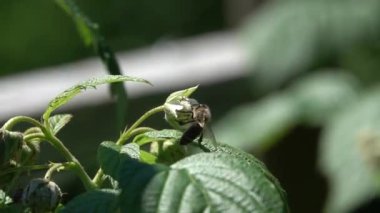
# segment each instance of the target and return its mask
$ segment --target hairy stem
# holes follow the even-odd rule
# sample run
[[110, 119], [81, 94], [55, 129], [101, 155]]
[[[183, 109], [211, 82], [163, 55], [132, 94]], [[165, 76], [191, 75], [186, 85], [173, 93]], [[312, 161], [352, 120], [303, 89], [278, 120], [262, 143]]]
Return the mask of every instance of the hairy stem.
[[157, 112], [161, 112], [164, 110], [164, 106], [162, 105], [157, 107], [156, 107], [152, 109], [147, 112], [142, 116], [126, 131], [122, 134], [116, 143], [117, 145], [121, 145], [125, 144], [126, 141], [131, 137], [133, 130], [137, 128], [141, 123], [154, 114], [159, 113]]
[[92, 190], [97, 188], [97, 186], [93, 183], [91, 179], [75, 156], [70, 152], [58, 138], [49, 132], [47, 132], [44, 128], [43, 132], [45, 133], [47, 139], [51, 144], [51, 145], [59, 151], [67, 161], [71, 162], [75, 164], [74, 168], [77, 174], [83, 183], [87, 191], [88, 190]]
[[[138, 128], [139, 125], [148, 118], [154, 114], [161, 112], [165, 109], [163, 105], [157, 107], [153, 108], [140, 117], [137, 121], [121, 135], [116, 143], [117, 145], [121, 145], [125, 144], [128, 139], [132, 136], [140, 133], [145, 131], [149, 131], [152, 129], [144, 127]], [[93, 179], [93, 183], [94, 183], [99, 187], [100, 187], [104, 180], [104, 174], [101, 168], [99, 168], [96, 174]]]
[[139, 127], [135, 129], [130, 133], [130, 137], [136, 136], [136, 135], [151, 131], [154, 131], [155, 129], [148, 127]]
[[[74, 168], [77, 174], [83, 183], [87, 191], [88, 190], [96, 189], [97, 187], [92, 181], [80, 163], [76, 158], [58, 138], [51, 132], [50, 127], [46, 126], [45, 126], [38, 121], [32, 118], [25, 116], [17, 116], [10, 119], [4, 124], [2, 128], [6, 130], [10, 130], [18, 123], [22, 122], [26, 122], [31, 124], [41, 129], [42, 133], [44, 134], [45, 138], [67, 161], [72, 162], [76, 165], [75, 166]], [[49, 122], [46, 122], [46, 125], [49, 125]], [[36, 136], [38, 135], [32, 135], [34, 136], [32, 137]]]
[[10, 119], [4, 124], [2, 128], [6, 130], [11, 130], [17, 123], [26, 122], [36, 126], [42, 129], [43, 128], [44, 128], [42, 124], [38, 121], [30, 117], [24, 116], [17, 116]]
[[23, 140], [26, 141], [31, 141], [29, 140], [37, 139], [46, 140], [46, 138], [44, 134], [40, 133], [31, 133], [33, 134], [24, 135]]
[[47, 171], [45, 174], [44, 178], [48, 180], [50, 180], [52, 175], [55, 171], [57, 171], [62, 168], [65, 168], [65, 165], [62, 163], [54, 163], [52, 164], [51, 165], [51, 166]]

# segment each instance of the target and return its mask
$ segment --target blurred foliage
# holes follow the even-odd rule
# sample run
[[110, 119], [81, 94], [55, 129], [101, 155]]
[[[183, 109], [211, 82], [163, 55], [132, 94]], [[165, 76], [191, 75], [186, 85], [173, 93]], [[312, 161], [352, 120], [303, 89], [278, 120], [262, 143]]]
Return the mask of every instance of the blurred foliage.
[[346, 109], [338, 113], [336, 117], [332, 118], [327, 125], [323, 134], [320, 146], [320, 165], [323, 170], [330, 179], [331, 183], [331, 196], [327, 204], [327, 208], [328, 212], [347, 212], [363, 203], [376, 197], [380, 190], [379, 186], [380, 156], [380, 87], [367, 92], [358, 101], [351, 105], [348, 105]]
[[[248, 46], [251, 56], [250, 61], [255, 71], [252, 76], [254, 89], [264, 92], [280, 86], [290, 79], [303, 72], [322, 66], [343, 66], [350, 69], [350, 62], [353, 58], [356, 64], [360, 63], [360, 69], [366, 68], [363, 63], [370, 62], [368, 58], [355, 53], [358, 49], [364, 52], [374, 51], [379, 52], [379, 46], [380, 26], [378, 21], [380, 17], [380, 2], [375, 0], [366, 0], [359, 3], [354, 0], [312, 1], [300, 0], [298, 1], [276, 1], [266, 5], [249, 21], [243, 31], [243, 38]], [[370, 45], [371, 49], [364, 49]]]
[[[217, 30], [224, 26], [222, 11], [222, 2], [218, 0], [166, 0], [162, 1], [134, 0], [115, 0], [111, 1], [101, 0], [75, 0], [85, 13], [101, 26], [105, 37], [109, 40], [109, 44], [116, 50], [124, 50], [138, 47], [162, 40], [193, 35], [212, 30]], [[0, 37], [0, 76], [13, 72], [72, 61], [92, 55], [92, 51], [86, 48], [82, 43], [71, 20], [67, 17], [53, 1], [38, 0], [30, 1], [23, 0], [17, 1], [3, 0], [0, 6], [0, 18], [1, 22]]]
[[301, 79], [297, 81], [288, 89], [280, 93], [272, 94], [258, 102], [246, 104], [228, 113], [226, 117], [215, 126], [215, 132], [219, 139], [227, 142], [235, 141], [233, 144], [245, 149], [253, 149], [257, 152], [262, 152], [269, 148], [273, 143], [277, 141], [289, 130], [298, 124], [314, 125], [312, 126], [322, 125], [330, 118], [348, 104], [356, 100], [357, 95], [357, 82], [351, 76], [342, 72], [336, 73], [331, 71], [324, 70]]
[[214, 130], [219, 141], [257, 152], [264, 152], [273, 147], [299, 125], [322, 128], [319, 155], [319, 166], [328, 179], [329, 192], [324, 211], [333, 213], [351, 212], [374, 199], [380, 197], [379, 178], [380, 160], [380, 133], [379, 128], [380, 116], [380, 90], [372, 87], [379, 87], [380, 49], [380, 0], [364, 0], [359, 2], [352, 0], [311, 1], [305, 0], [269, 1], [251, 16], [241, 30], [241, 38], [250, 55], [249, 62], [252, 69], [250, 85], [252, 93], [259, 99], [252, 103], [248, 103], [232, 110], [216, 124]]

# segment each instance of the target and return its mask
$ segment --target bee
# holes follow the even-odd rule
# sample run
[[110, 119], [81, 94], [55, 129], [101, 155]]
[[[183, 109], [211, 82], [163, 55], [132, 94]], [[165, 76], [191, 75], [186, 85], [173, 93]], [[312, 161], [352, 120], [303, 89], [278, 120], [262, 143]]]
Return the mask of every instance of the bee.
[[192, 103], [191, 108], [191, 122], [189, 122], [189, 127], [184, 132], [180, 140], [180, 144], [182, 145], [186, 145], [190, 143], [196, 139], [199, 136], [198, 143], [202, 143], [203, 137], [206, 134], [213, 144], [215, 144], [215, 138], [211, 130], [208, 126], [208, 125], [211, 120], [211, 113], [210, 109], [207, 105], [203, 104], [200, 104], [196, 102], [197, 103]]

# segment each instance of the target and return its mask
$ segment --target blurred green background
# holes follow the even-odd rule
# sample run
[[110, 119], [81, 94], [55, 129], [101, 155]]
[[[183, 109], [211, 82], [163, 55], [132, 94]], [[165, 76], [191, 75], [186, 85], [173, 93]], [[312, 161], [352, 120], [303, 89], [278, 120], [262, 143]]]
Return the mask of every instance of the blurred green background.
[[[113, 49], [117, 51], [149, 46], [161, 41], [173, 40], [218, 31], [232, 31], [238, 33], [242, 45], [248, 53], [247, 75], [218, 84], [202, 85], [194, 97], [202, 102], [206, 101], [214, 113], [213, 129], [217, 139], [251, 152], [264, 161], [270, 170], [280, 181], [287, 193], [291, 212], [380, 212], [379, 186], [380, 154], [380, 2], [376, 0], [318, 0], [314, 1], [302, 0], [263, 1], [171, 0], [156, 1], [120, 0], [77, 0], [78, 4], [84, 13], [101, 26], [101, 31]], [[52, 1], [17, 1], [3, 0], [0, 9], [1, 30], [0, 35], [0, 74], [4, 75], [78, 60], [95, 55], [92, 49], [84, 46], [71, 19]], [[105, 140], [114, 140], [118, 135], [111, 103], [73, 110], [74, 119], [60, 134], [63, 140], [93, 173], [96, 168], [96, 157], [87, 153], [95, 153], [97, 144]], [[130, 122], [147, 110], [163, 102], [167, 93], [141, 97], [132, 99], [128, 111]], [[47, 145], [42, 147], [44, 155], [42, 159], [61, 160]], [[148, 124], [158, 128], [168, 128], [161, 116], [156, 116]], [[77, 184], [64, 187], [64, 191], [69, 192], [68, 199], [82, 188], [77, 180]], [[72, 176], [59, 176], [60, 182], [71, 182]], [[245, 17], [247, 10], [250, 15]]]
[[[210, 31], [222, 29], [225, 25], [223, 14], [223, 1], [217, 0], [178, 0], [151, 1], [147, 0], [136, 1], [132, 0], [113, 0], [109, 1], [95, 0], [78, 0], [77, 3], [84, 13], [101, 26], [101, 31], [115, 51], [126, 50], [149, 45], [160, 40], [166, 40], [190, 36]], [[54, 1], [40, 0], [31, 1], [25, 0], [18, 1], [4, 0], [0, 5], [1, 34], [0, 39], [0, 75], [3, 75], [35, 68], [73, 61], [94, 55], [91, 48], [86, 48], [80, 38], [72, 21]]]

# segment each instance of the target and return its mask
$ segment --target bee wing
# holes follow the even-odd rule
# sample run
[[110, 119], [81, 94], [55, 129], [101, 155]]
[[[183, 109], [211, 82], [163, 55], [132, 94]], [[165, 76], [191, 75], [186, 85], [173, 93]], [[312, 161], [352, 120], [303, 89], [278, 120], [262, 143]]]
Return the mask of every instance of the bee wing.
[[203, 139], [201, 143], [203, 145], [211, 151], [215, 150], [217, 146], [217, 142], [213, 132], [210, 126], [206, 125], [203, 130]]

